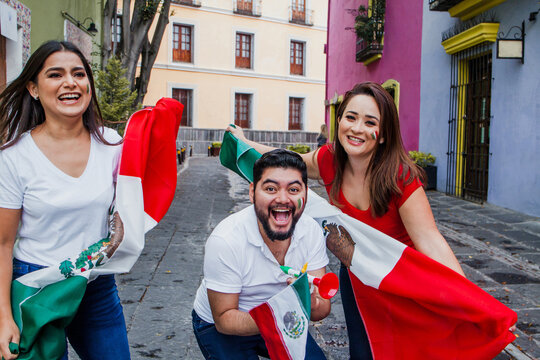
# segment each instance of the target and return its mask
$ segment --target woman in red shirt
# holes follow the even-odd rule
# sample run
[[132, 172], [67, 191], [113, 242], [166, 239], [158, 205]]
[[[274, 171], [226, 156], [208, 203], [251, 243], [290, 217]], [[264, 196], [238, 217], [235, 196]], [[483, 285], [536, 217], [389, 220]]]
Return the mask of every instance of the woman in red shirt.
[[[398, 114], [392, 97], [379, 84], [364, 81], [346, 93], [337, 113], [337, 121], [333, 141], [312, 152], [302, 155], [308, 169], [308, 176], [313, 179], [323, 179], [331, 203], [337, 206], [345, 213], [412, 247], [463, 275], [463, 271], [447, 242], [437, 229], [431, 209], [421, 181], [425, 176], [424, 172], [411, 161], [404, 149], [400, 131]], [[355, 302], [346, 268], [350, 265], [354, 244], [335, 244], [327, 243], [328, 247], [343, 262], [340, 274], [342, 299], [349, 337], [351, 359], [372, 359], [371, 352], [363, 324]], [[240, 128], [227, 127], [229, 131], [262, 153], [273, 149], [246, 139]]]

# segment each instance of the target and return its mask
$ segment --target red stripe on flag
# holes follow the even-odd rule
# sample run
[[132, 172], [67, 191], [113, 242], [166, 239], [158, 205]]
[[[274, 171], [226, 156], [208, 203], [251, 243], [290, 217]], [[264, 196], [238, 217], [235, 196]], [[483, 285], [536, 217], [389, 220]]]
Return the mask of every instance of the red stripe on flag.
[[284, 343], [281, 331], [277, 327], [274, 313], [272, 308], [266, 302], [248, 311], [255, 321], [264, 340], [270, 356], [271, 360], [290, 360], [292, 359]]
[[165, 214], [173, 200], [176, 187], [176, 139], [183, 109], [183, 105], [173, 99], [161, 98], [153, 109], [144, 109], [134, 113], [130, 119], [125, 134], [123, 149], [123, 157], [127, 154], [131, 157], [129, 161], [121, 161], [119, 175], [137, 177], [141, 178], [144, 197], [144, 211], [158, 223]]
[[447, 360], [468, 359], [492, 359], [516, 338], [508, 329], [517, 321], [517, 314], [471, 282], [454, 271], [411, 248], [406, 248], [393, 270], [383, 279], [378, 290], [365, 285], [353, 274], [349, 272], [357, 303], [365, 323], [375, 360], [396, 359], [414, 359], [418, 358]]

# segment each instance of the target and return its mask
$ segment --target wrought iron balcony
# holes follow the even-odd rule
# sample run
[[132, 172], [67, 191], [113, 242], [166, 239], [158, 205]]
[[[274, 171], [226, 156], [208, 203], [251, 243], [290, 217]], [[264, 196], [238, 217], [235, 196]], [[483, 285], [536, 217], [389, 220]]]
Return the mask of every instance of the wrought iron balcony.
[[195, 7], [201, 7], [201, 3], [200, 0], [171, 0], [171, 2], [177, 4], [190, 6]]
[[305, 7], [291, 6], [289, 8], [289, 22], [291, 23], [310, 26], [313, 26], [313, 22], [312, 18], [313, 14], [313, 10], [306, 9]]
[[254, 0], [250, 1], [242, 0], [234, 0], [233, 11], [236, 14], [250, 16], [261, 17], [261, 0]]
[[357, 38], [356, 45], [356, 62], [364, 62], [378, 55], [382, 55], [383, 45], [376, 41], [368, 42], [361, 38]]
[[463, 1], [464, 0], [429, 0], [429, 7], [431, 11], [447, 11], [454, 6]]

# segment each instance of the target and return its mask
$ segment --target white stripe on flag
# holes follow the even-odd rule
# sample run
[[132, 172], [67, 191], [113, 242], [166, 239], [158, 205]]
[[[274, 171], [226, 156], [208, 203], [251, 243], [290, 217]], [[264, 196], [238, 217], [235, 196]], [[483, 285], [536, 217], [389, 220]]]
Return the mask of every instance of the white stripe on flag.
[[308, 331], [309, 321], [306, 317], [302, 308], [297, 294], [293, 286], [288, 287], [267, 301], [267, 302], [272, 309], [276, 324], [277, 329], [279, 329], [284, 344], [290, 355], [291, 359], [304, 359]]
[[[14, 280], [28, 287], [35, 288], [41, 288], [53, 283], [60, 281], [65, 280], [66, 277], [59, 271], [58, 267], [54, 266], [50, 266], [39, 270], [28, 273]], [[86, 277], [87, 279], [92, 275], [92, 271], [88, 271], [82, 272], [78, 271], [76, 275]], [[93, 279], [97, 276], [93, 276], [91, 278]], [[76, 256], [71, 257], [76, 259]]]
[[141, 179], [137, 177], [118, 175], [117, 181], [115, 205], [115, 211], [118, 211], [122, 221], [124, 230], [124, 236], [123, 240], [112, 256], [113, 261], [108, 261], [102, 266], [93, 270], [95, 274], [128, 273], [138, 258], [144, 247], [144, 229], [145, 219], [143, 193]]
[[375, 229], [355, 219], [344, 213], [311, 190], [308, 190], [308, 194], [305, 212], [316, 220], [323, 227], [327, 224], [334, 224], [341, 225], [348, 231], [351, 238], [356, 244], [350, 270], [365, 284], [373, 287], [378, 288], [384, 277], [390, 273], [400, 258], [406, 246], [398, 241]]
[[144, 213], [144, 233], [145, 233], [154, 228], [154, 227], [159, 223], [146, 213]]

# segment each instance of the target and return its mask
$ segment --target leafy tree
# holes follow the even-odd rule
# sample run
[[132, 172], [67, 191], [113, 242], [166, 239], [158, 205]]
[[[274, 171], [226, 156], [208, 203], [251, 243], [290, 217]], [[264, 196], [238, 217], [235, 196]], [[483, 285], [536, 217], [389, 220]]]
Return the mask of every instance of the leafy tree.
[[96, 78], [96, 85], [99, 95], [98, 103], [101, 109], [102, 115], [105, 121], [110, 124], [115, 124], [119, 133], [123, 134], [125, 124], [132, 113], [138, 109], [138, 105], [135, 105], [135, 99], [138, 97], [136, 91], [130, 91], [129, 82], [125, 76], [126, 70], [122, 66], [120, 60], [116, 58], [111, 58], [104, 70], [97, 71]]
[[[155, 61], [163, 36], [166, 27], [169, 21], [169, 13], [171, 0], [122, 0], [122, 12], [121, 19], [122, 27], [120, 43], [112, 42], [113, 35], [112, 27], [107, 24], [112, 24], [117, 12], [117, 7], [119, 0], [106, 0], [103, 13], [103, 34], [102, 65], [104, 69], [110, 58], [117, 56], [126, 70], [126, 77], [129, 81], [131, 90], [137, 90], [136, 103], [141, 103], [147, 91], [151, 70]], [[148, 34], [155, 17], [158, 16], [151, 40]], [[140, 59], [140, 75], [136, 78], [137, 66]]]

